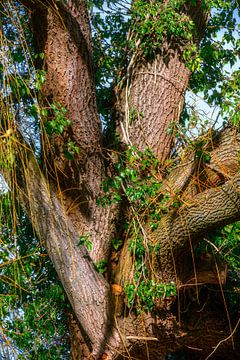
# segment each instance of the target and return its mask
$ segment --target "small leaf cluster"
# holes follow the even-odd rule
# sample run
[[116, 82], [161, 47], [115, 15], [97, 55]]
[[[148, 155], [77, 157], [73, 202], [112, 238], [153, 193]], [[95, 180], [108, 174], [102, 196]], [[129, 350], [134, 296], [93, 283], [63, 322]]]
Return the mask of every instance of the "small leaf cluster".
[[138, 314], [142, 311], [146, 312], [150, 311], [150, 312], [155, 310], [156, 305], [158, 301], [162, 301], [163, 297], [165, 299], [177, 296], [176, 295], [176, 284], [163, 284], [157, 283], [153, 280], [145, 279], [139, 282], [137, 287], [133, 284], [129, 284], [125, 286], [125, 293], [127, 297], [128, 305], [129, 308], [135, 306]]
[[95, 263], [96, 268], [99, 273], [104, 274], [107, 270], [107, 265], [108, 263], [106, 259], [104, 259], [100, 260], [96, 265]]
[[42, 108], [41, 111], [41, 115], [47, 118], [48, 120], [45, 125], [46, 132], [47, 132], [50, 137], [54, 134], [58, 135], [63, 134], [64, 130], [69, 126], [70, 126], [71, 122], [67, 117], [67, 109], [63, 106], [62, 106], [60, 102], [55, 102], [57, 103], [52, 103], [49, 108]]
[[154, 154], [150, 149], [145, 149], [144, 151], [140, 151], [135, 147], [129, 147], [120, 157], [119, 161], [114, 164], [114, 176], [108, 178], [102, 185], [105, 195], [98, 200], [98, 203], [105, 207], [113, 203], [120, 203], [123, 199], [127, 201], [137, 209], [142, 209], [151, 204], [152, 199], [158, 196], [161, 183], [158, 178], [158, 160]]
[[93, 247], [92, 241], [90, 239], [91, 234], [89, 233], [87, 233], [83, 235], [79, 238], [78, 246], [85, 246], [87, 250], [88, 251], [92, 251]]
[[121, 239], [113, 239], [112, 241], [112, 245], [115, 251], [118, 251], [119, 249], [123, 244], [123, 240]]
[[67, 159], [71, 161], [74, 160], [74, 156], [79, 154], [80, 153], [80, 149], [76, 144], [74, 141], [68, 141], [65, 149], [64, 154]]
[[232, 224], [228, 225], [212, 234], [211, 238], [212, 242], [216, 245], [219, 250], [219, 252], [223, 258], [228, 264], [231, 268], [237, 271], [240, 271], [240, 223], [239, 221]]
[[208, 145], [208, 141], [205, 136], [205, 138], [200, 138], [196, 141], [192, 141], [190, 144], [190, 148], [191, 146], [195, 151], [195, 155], [198, 160], [198, 161], [202, 162], [206, 164], [210, 163], [211, 158], [211, 154], [208, 150], [207, 145]]

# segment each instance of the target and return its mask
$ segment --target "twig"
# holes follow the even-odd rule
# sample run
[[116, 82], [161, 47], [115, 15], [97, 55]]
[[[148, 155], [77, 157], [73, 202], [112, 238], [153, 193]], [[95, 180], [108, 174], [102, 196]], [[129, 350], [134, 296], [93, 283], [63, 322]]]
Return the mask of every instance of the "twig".
[[220, 341], [215, 348], [207, 357], [207, 358], [204, 359], [207, 360], [214, 354], [221, 344], [227, 341], [232, 337], [233, 337], [233, 336], [237, 329], [240, 323], [240, 318], [239, 318], [237, 323], [231, 334], [226, 338]]
[[216, 251], [218, 254], [220, 251], [220, 249], [213, 243], [207, 239], [205, 238], [203, 238], [203, 240], [211, 245]]
[[144, 340], [149, 341], [159, 341], [159, 339], [155, 337], [149, 337], [133, 336], [126, 336], [126, 339], [129, 340], [142, 340], [146, 341]]

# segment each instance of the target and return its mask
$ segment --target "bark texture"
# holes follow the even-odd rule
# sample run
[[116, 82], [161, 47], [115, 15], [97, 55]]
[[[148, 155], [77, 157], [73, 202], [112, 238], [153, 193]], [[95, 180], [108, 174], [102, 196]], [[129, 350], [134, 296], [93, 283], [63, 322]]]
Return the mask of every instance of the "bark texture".
[[[109, 286], [103, 276], [97, 272], [91, 260], [84, 247], [80, 248], [76, 246], [77, 233], [73, 225], [67, 216], [62, 205], [50, 188], [39, 168], [38, 164], [30, 150], [26, 153], [27, 160], [23, 158], [24, 149], [20, 149], [20, 158], [24, 162], [19, 164], [24, 169], [24, 173], [19, 173], [18, 183], [20, 188], [20, 201], [27, 212], [40, 239], [44, 240], [49, 256], [52, 261], [71, 304], [74, 312], [83, 330], [82, 334], [89, 346], [93, 355], [98, 356], [102, 353], [105, 346], [106, 339], [111, 331], [111, 295]], [[47, 221], [42, 221], [42, 219], [47, 219]]]
[[[19, 164], [18, 179], [19, 200], [27, 212], [39, 237], [45, 241], [47, 250], [65, 290], [74, 312], [69, 321], [71, 333], [73, 359], [121, 359], [126, 357], [140, 359], [160, 359], [170, 352], [186, 349], [201, 354], [199, 358], [208, 356], [217, 343], [230, 335], [228, 316], [223, 315], [214, 308], [214, 295], [209, 289], [201, 288], [192, 297], [185, 288], [193, 274], [195, 288], [206, 284], [197, 272], [193, 256], [193, 246], [207, 231], [240, 219], [240, 177], [238, 160], [239, 144], [239, 134], [228, 127], [218, 135], [210, 137], [205, 150], [211, 152], [211, 163], [207, 164], [197, 158], [194, 150], [188, 152], [187, 156], [170, 175], [163, 179], [162, 191], [180, 194], [181, 205], [163, 216], [156, 231], [150, 231], [147, 221], [143, 226], [147, 241], [153, 245], [160, 244], [159, 253], [152, 257], [155, 280], [166, 283], [173, 282], [177, 285], [178, 298], [158, 300], [157, 312], [137, 315], [126, 307], [123, 287], [128, 281], [134, 261], [129, 252], [129, 238], [116, 256], [119, 260], [116, 272], [112, 277], [112, 286], [96, 270], [93, 262], [110, 258], [111, 241], [117, 229], [119, 211], [112, 206], [104, 209], [96, 205], [96, 199], [101, 193], [101, 182], [107, 174], [101, 147], [101, 127], [97, 112], [94, 85], [90, 28], [85, 1], [70, 0], [66, 2], [44, 1], [35, 2], [25, 0], [21, 2], [32, 10], [34, 32], [38, 47], [45, 55], [43, 67], [47, 70], [47, 79], [42, 89], [41, 100], [44, 106], [59, 102], [66, 108], [72, 125], [61, 135], [54, 135], [48, 140], [44, 139], [42, 146], [47, 172], [41, 170], [35, 157], [25, 143], [17, 155]], [[162, 165], [170, 153], [174, 138], [167, 131], [172, 121], [178, 122], [183, 105], [184, 94], [188, 84], [190, 72], [183, 62], [182, 51], [174, 41], [165, 39], [163, 47], [150, 62], [143, 58], [141, 52], [136, 52], [130, 61], [122, 87], [117, 89], [119, 123], [123, 142], [137, 146], [141, 150], [148, 146], [154, 150]], [[185, 6], [184, 10], [196, 24], [197, 33], [195, 41], [199, 42], [204, 32], [209, 14], [201, 10], [201, 1], [195, 6]], [[90, 232], [94, 250], [89, 255], [83, 247], [77, 246], [79, 236]], [[71, 162], [63, 154], [70, 140], [80, 149]], [[219, 349], [220, 353], [235, 356], [239, 347], [238, 342], [235, 353], [231, 348], [231, 336]], [[113, 285], [117, 285], [122, 290], [117, 294], [113, 292]], [[202, 296], [198, 302], [195, 298], [196, 294]], [[182, 298], [187, 298], [187, 309]]]
[[[101, 144], [101, 126], [97, 110], [93, 67], [92, 40], [86, 4], [84, 0], [79, 1], [71, 0], [66, 3], [62, 2], [48, 1], [39, 2], [23, 1], [22, 3], [31, 8], [33, 29], [35, 39], [38, 51], [44, 53], [44, 60], [42, 64], [36, 64], [46, 70], [46, 81], [41, 90], [41, 96], [39, 100], [42, 106], [49, 108], [51, 104], [58, 104], [67, 109], [67, 116], [71, 123], [65, 130], [63, 134], [53, 134], [50, 138], [45, 134], [42, 138], [42, 145], [43, 161], [47, 169], [47, 175], [63, 205], [68, 216], [71, 220], [80, 236], [90, 234], [94, 248], [91, 254], [92, 260], [96, 263], [110, 255], [111, 241], [115, 234], [114, 221], [117, 215], [117, 210], [113, 208], [104, 209], [96, 205], [96, 200], [101, 194], [101, 182], [106, 176], [106, 172]], [[69, 160], [65, 154], [70, 142], [79, 149], [73, 156], [73, 160]], [[48, 119], [43, 119], [43, 129], [47, 122], [51, 120], [51, 111]]]
[[184, 95], [189, 80], [190, 72], [179, 58], [179, 53], [175, 50], [170, 48], [160, 54], [150, 63], [140, 60], [135, 64], [130, 77], [125, 88], [122, 108], [124, 109], [124, 116], [121, 122], [121, 129], [123, 138], [126, 143], [137, 146], [141, 151], [148, 147], [153, 149], [162, 163], [168, 156], [173, 143], [173, 137], [167, 133], [171, 123], [177, 122], [181, 113], [184, 101]]
[[[190, 78], [191, 72], [187, 67], [182, 55], [185, 48], [177, 40], [171, 39], [165, 39], [153, 59], [146, 59], [142, 50], [140, 50], [140, 42], [136, 37], [135, 42], [137, 45], [127, 68], [126, 74], [120, 85], [116, 90], [118, 102], [117, 105], [119, 115], [120, 131], [123, 141], [128, 144], [137, 146], [141, 151], [148, 147], [156, 153], [162, 164], [169, 155], [173, 145], [173, 134], [168, 130], [178, 123], [183, 108], [185, 92]], [[208, 21], [209, 13], [201, 9], [201, 0], [197, 6], [191, 6], [187, 5], [182, 9], [189, 18], [191, 18], [195, 24], [197, 41], [201, 39]]]

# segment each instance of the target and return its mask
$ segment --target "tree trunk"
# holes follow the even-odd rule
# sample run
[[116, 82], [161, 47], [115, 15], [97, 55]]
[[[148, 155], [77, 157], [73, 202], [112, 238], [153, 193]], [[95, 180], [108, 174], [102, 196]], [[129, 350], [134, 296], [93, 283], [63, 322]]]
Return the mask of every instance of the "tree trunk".
[[[56, 196], [49, 187], [31, 150], [26, 147], [20, 149], [19, 158], [19, 162], [20, 168], [24, 169], [24, 173], [18, 172], [19, 199], [22, 205], [29, 216], [39, 238], [44, 240], [47, 248], [48, 254], [53, 263], [56, 270], [77, 318], [81, 325], [82, 335], [86, 341], [94, 356], [99, 356], [105, 348], [106, 340], [112, 332], [111, 290], [108, 284], [101, 274], [97, 272], [85, 248], [77, 246], [78, 240], [77, 232], [74, 227]], [[46, 222], [41, 220], [46, 218]]]
[[[26, 0], [21, 2], [32, 9], [32, 16], [33, 30], [37, 51], [44, 53], [44, 60], [42, 64], [36, 64], [46, 70], [46, 80], [41, 90], [39, 101], [42, 106], [49, 109], [52, 104], [59, 104], [67, 110], [67, 116], [71, 123], [65, 130], [63, 134], [54, 134], [49, 138], [46, 133], [46, 123], [51, 120], [51, 110], [48, 117], [41, 119], [43, 128], [42, 147], [43, 161], [47, 169], [47, 176], [65, 209], [68, 216], [71, 220], [80, 237], [90, 233], [93, 246], [91, 257], [95, 263], [110, 256], [111, 241], [115, 234], [114, 220], [117, 216], [117, 210], [113, 207], [105, 209], [96, 205], [96, 200], [101, 194], [101, 182], [106, 178], [106, 170], [101, 143], [101, 126], [97, 110], [92, 58], [92, 42], [89, 21], [85, 0], [77, 1], [73, 0], [66, 3], [52, 1], [52, 5], [48, 1], [38, 2], [34, 5]], [[71, 160], [66, 156], [69, 144], [73, 144], [78, 149]]]
[[[190, 162], [163, 180], [163, 190], [180, 190], [182, 204], [161, 218], [157, 231], [150, 232], [147, 221], [143, 226], [149, 244], [160, 245], [158, 254], [151, 259], [154, 264], [153, 278], [162, 283], [175, 282], [179, 298], [156, 299], [156, 312], [138, 315], [125, 306], [124, 286], [128, 283], [133, 261], [129, 251], [129, 238], [120, 253], [116, 274], [111, 275], [112, 285], [96, 270], [95, 263], [102, 259], [109, 259], [111, 254], [111, 241], [117, 229], [119, 209], [112, 206], [106, 209], [96, 206], [96, 200], [101, 193], [101, 182], [108, 174], [103, 158], [100, 123], [97, 112], [93, 77], [91, 39], [89, 23], [85, 1], [71, 0], [67, 2], [43, 1], [35, 3], [25, 0], [21, 2], [32, 9], [34, 34], [40, 51], [44, 53], [44, 67], [47, 77], [41, 93], [42, 105], [48, 107], [53, 103], [59, 103], [66, 108], [71, 124], [60, 136], [55, 134], [48, 140], [44, 131], [42, 149], [47, 169], [46, 174], [41, 170], [33, 154], [24, 143], [17, 155], [19, 166], [18, 174], [19, 200], [28, 214], [39, 237], [45, 241], [47, 250], [72, 306], [74, 315], [70, 316], [69, 325], [71, 333], [72, 359], [120, 359], [124, 357], [153, 360], [163, 358], [169, 353], [183, 349], [193, 350], [207, 357], [215, 346], [229, 334], [229, 319], [211, 305], [215, 300], [212, 291], [203, 287], [198, 290], [201, 268], [197, 273], [193, 257], [193, 246], [207, 231], [240, 219], [240, 178], [237, 159], [239, 145], [229, 128], [222, 134], [211, 150], [213, 158], [208, 166], [204, 166], [201, 173], [197, 172], [196, 159], [190, 153]], [[153, 149], [162, 165], [172, 150], [174, 136], [167, 131], [172, 122], [178, 122], [190, 73], [182, 58], [182, 51], [172, 39], [165, 39], [162, 48], [151, 61], [145, 60], [137, 49], [130, 62], [126, 76], [117, 90], [119, 125], [123, 141], [142, 150], [146, 147]], [[196, 24], [197, 33], [196, 42], [200, 41], [208, 19], [208, 13], [202, 10], [200, 1], [197, 5], [183, 8]], [[88, 254], [84, 247], [78, 246], [79, 236], [90, 232], [93, 250]], [[235, 354], [240, 345], [231, 351], [231, 336], [215, 352]], [[64, 154], [70, 141], [79, 148], [71, 162]], [[184, 288], [194, 274], [196, 292], [193, 296]], [[202, 176], [205, 180], [205, 187], [198, 187], [195, 180]], [[187, 311], [183, 305], [182, 296], [187, 298]], [[198, 302], [193, 299], [197, 293]], [[119, 286], [119, 294], [114, 286]]]
[[[183, 108], [185, 92], [190, 79], [191, 72], [187, 67], [183, 57], [184, 46], [179, 43], [177, 39], [165, 39], [162, 44], [160, 49], [156, 49], [156, 54], [153, 59], [146, 59], [143, 50], [140, 49], [141, 43], [137, 37], [134, 41], [137, 45], [129, 63], [125, 76], [117, 87], [116, 92], [118, 116], [120, 125], [120, 131], [123, 141], [128, 144], [135, 145], [138, 149], [143, 150], [147, 147], [154, 151], [163, 165], [173, 146], [174, 134], [171, 130], [178, 122]], [[198, 43], [202, 37], [208, 21], [209, 13], [203, 10], [199, 4], [196, 6], [187, 5], [181, 10], [195, 23], [197, 38]]]

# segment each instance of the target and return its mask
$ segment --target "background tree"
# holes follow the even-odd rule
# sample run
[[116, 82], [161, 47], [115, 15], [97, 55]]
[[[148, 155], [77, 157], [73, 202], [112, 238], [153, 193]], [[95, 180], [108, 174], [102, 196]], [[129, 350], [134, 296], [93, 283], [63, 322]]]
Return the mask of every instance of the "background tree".
[[[12, 339], [10, 343], [18, 356], [45, 356], [46, 352], [54, 358], [69, 356], [67, 346], [56, 346], [63, 335], [66, 313], [60, 310], [64, 295], [49, 272], [49, 263], [39, 264], [42, 249], [37, 246], [36, 238], [44, 244], [71, 306], [67, 308], [72, 359], [98, 358], [107, 359], [123, 358], [156, 359], [182, 350], [197, 358], [221, 357], [225, 359], [239, 357], [237, 306], [239, 255], [239, 215], [240, 200], [239, 195], [239, 71], [225, 66], [237, 64], [239, 51], [237, 2], [231, 1], [135, 1], [131, 4], [101, 3], [87, 4], [83, 1], [27, 1], [13, 2], [9, 0], [1, 5], [1, 171], [9, 190], [2, 198], [3, 241], [0, 252], [6, 252], [3, 262], [3, 294], [15, 295], [22, 304], [9, 318], [5, 311], [12, 306], [3, 303], [3, 339]], [[216, 130], [217, 120], [202, 118], [196, 107], [185, 103], [186, 88], [196, 93], [201, 92], [211, 106], [220, 106], [219, 115], [227, 122]], [[35, 309], [37, 322], [43, 317], [49, 331], [41, 336], [38, 328], [28, 323], [32, 313], [31, 306]], [[40, 310], [39, 298], [54, 302], [55, 315], [37, 314]], [[15, 325], [20, 329], [21, 318], [30, 330], [22, 343], [12, 330]], [[33, 343], [34, 333], [40, 336], [33, 352], [26, 355], [26, 343]], [[41, 270], [48, 278], [43, 292], [37, 280]], [[23, 286], [24, 281], [32, 281], [34, 286], [29, 299]], [[34, 234], [27, 228], [26, 215], [15, 215], [19, 205], [31, 222]], [[35, 251], [24, 250], [31, 236]], [[26, 278], [15, 280], [17, 272]], [[91, 35], [89, 13], [94, 29]], [[199, 133], [192, 131], [199, 122]], [[12, 217], [6, 219], [7, 207]], [[63, 328], [51, 331], [53, 325]], [[97, 8], [108, 11], [98, 13]]]

